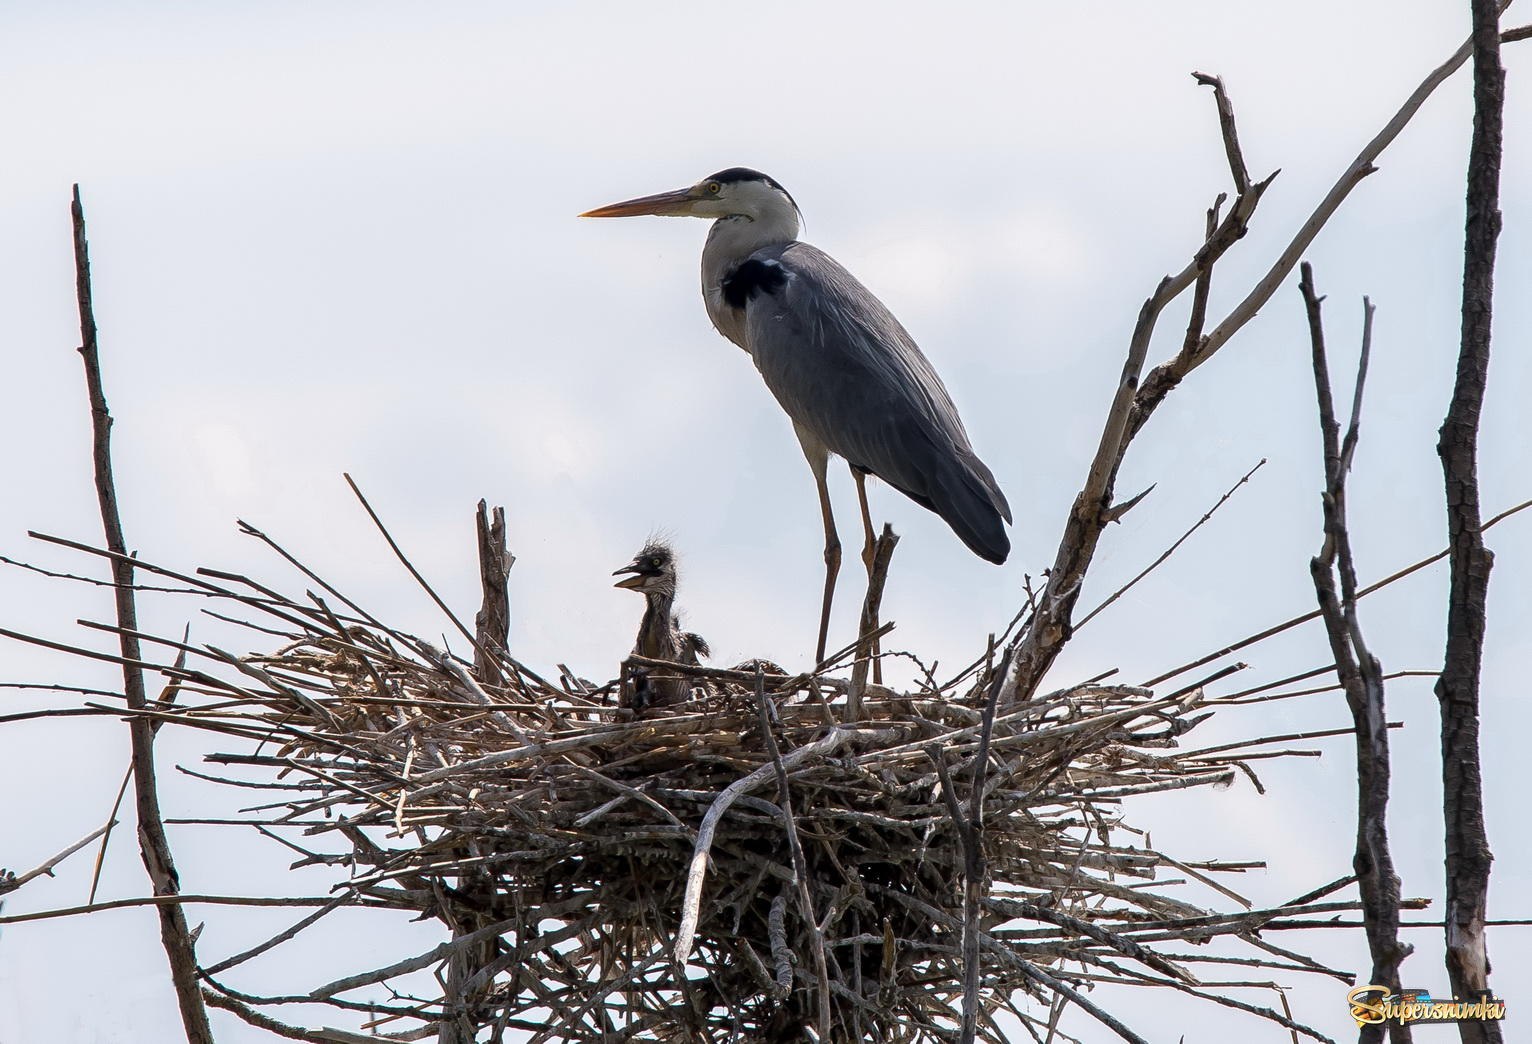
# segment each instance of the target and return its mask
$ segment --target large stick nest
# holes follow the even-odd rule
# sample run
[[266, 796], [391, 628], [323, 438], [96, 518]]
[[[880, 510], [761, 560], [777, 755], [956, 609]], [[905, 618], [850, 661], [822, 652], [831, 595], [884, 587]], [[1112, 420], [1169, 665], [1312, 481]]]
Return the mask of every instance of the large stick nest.
[[[185, 687], [234, 698], [226, 711], [161, 711], [264, 742], [258, 750], [209, 757], [255, 770], [234, 784], [261, 788], [264, 831], [278, 821], [335, 843], [299, 862], [349, 865], [335, 903], [416, 910], [451, 927], [454, 940], [427, 953], [311, 989], [307, 998], [376, 1015], [389, 1039], [418, 1039], [455, 1020], [470, 1040], [478, 1027], [533, 1029], [535, 1040], [955, 1040], [964, 1002], [965, 933], [976, 958], [971, 989], [981, 1039], [1005, 1039], [992, 1019], [1005, 1009], [1042, 1037], [1050, 1021], [1048, 1004], [1071, 1000], [1131, 1039], [1139, 1039], [1082, 993], [1101, 981], [1167, 986], [1251, 1011], [1324, 1040], [1272, 1010], [1205, 990], [1187, 962], [1225, 959], [1165, 952], [1163, 944], [1235, 936], [1261, 950], [1238, 964], [1307, 971], [1326, 970], [1261, 941], [1256, 931], [1272, 918], [1354, 906], [1346, 902], [1224, 914], [1163, 894], [1189, 877], [1237, 899], [1208, 875], [1243, 865], [1171, 861], [1120, 824], [1120, 801], [1135, 794], [1229, 783], [1243, 769], [1244, 743], [1190, 752], [1177, 745], [1206, 715], [1200, 687], [1160, 696], [1141, 688], [1088, 683], [997, 710], [982, 772], [975, 772], [995, 670], [986, 658], [945, 687], [929, 682], [909, 695], [836, 677], [635, 665], [687, 671], [698, 686], [694, 701], [637, 720], [617, 706], [617, 681], [598, 688], [567, 673], [551, 683], [500, 651], [479, 649], [475, 665], [369, 619], [333, 613], [321, 599], [290, 601], [261, 585], [259, 595], [219, 588], [283, 621], [288, 643], [274, 654], [222, 659], [242, 672], [238, 684], [183, 669]], [[261, 999], [224, 985], [224, 962], [208, 1000], [274, 1029]], [[436, 997], [409, 996], [399, 977], [434, 967], [443, 991]], [[380, 1039], [370, 1036], [283, 1028], [312, 1040]], [[849, 721], [847, 694], [857, 687], [861, 715]]]

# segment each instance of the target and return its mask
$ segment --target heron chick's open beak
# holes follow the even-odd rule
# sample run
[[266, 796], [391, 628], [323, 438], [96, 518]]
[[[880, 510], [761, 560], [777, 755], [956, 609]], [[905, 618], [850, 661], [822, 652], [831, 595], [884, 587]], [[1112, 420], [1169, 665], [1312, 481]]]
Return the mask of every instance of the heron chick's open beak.
[[630, 589], [639, 589], [655, 572], [639, 565], [636, 561], [613, 572], [612, 576], [621, 576], [631, 573], [615, 583], [614, 587]]
[[585, 217], [617, 217], [647, 215], [674, 216], [690, 216], [697, 198], [694, 187], [682, 189], [645, 196], [596, 208], [578, 216]]

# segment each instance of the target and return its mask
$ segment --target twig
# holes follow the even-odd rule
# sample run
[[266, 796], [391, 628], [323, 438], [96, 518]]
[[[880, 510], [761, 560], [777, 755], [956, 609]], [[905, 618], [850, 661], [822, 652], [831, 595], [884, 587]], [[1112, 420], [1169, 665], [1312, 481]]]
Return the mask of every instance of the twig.
[[113, 820], [49, 859], [32, 870], [18, 876], [13, 876], [0, 871], [0, 896], [18, 889], [39, 876], [53, 876], [53, 870], [61, 862], [107, 832], [115, 824]]
[[1263, 458], [1242, 476], [1232, 487], [1165, 551], [1134, 577], [1110, 595], [1075, 624], [1076, 632], [1151, 573], [1163, 563], [1202, 526], [1211, 520], [1212, 516], [1262, 467], [1268, 462]]
[[150, 906], [161, 908], [195, 904], [260, 907], [295, 907], [327, 905], [332, 900], [327, 897], [249, 897], [188, 894], [175, 894], [106, 901], [93, 904], [0, 916], [0, 924], [11, 924], [96, 913], [111, 910]]
[[406, 556], [350, 475], [343, 473], [343, 477], [395, 555], [410, 574], [465, 638], [478, 649], [478, 639], [474, 632], [468, 629]]
[[[1300, 625], [1321, 618], [1321, 611], [1317, 609], [1286, 620], [1159, 675], [1142, 683], [1144, 688], [1152, 688], [1171, 678], [1258, 643]], [[1371, 594], [1448, 557], [1451, 549], [1445, 549], [1437, 553], [1419, 560], [1357, 591], [1358, 598]], [[1532, 500], [1527, 500], [1508, 508], [1485, 522], [1480, 530], [1487, 530], [1502, 521], [1532, 507]]]
[[[130, 760], [102, 832], [101, 843], [94, 862], [91, 884], [86, 903], [94, 903], [97, 893], [109, 843], [127, 787], [132, 777], [133, 766]], [[179, 687], [172, 677], [161, 694], [160, 703], [165, 706], [173, 703]], [[182, 650], [178, 655], [174, 665], [176, 671], [183, 671], [186, 663], [186, 642], [189, 638], [190, 627], [188, 623], [183, 632]], [[155, 723], [152, 730], [157, 733], [159, 723]]]
[[131, 760], [124, 774], [107, 819], [107, 824], [101, 829], [102, 842], [97, 852], [93, 867], [91, 883], [86, 904], [94, 903], [98, 889], [112, 831], [117, 821], [118, 814], [132, 776], [132, 765]]
[[213, 976], [252, 959], [294, 937], [302, 931], [340, 907], [354, 901], [355, 893], [347, 891], [335, 896], [330, 902], [304, 917], [279, 933], [254, 946], [202, 970], [200, 974], [205, 977]]
[[316, 1044], [374, 1044], [396, 1038], [381, 1037], [333, 1028], [311, 1030], [286, 1024], [265, 1015], [239, 1000], [210, 988], [203, 988], [202, 997], [208, 1005], [230, 1012], [251, 1026], [288, 1039], [307, 1041]]

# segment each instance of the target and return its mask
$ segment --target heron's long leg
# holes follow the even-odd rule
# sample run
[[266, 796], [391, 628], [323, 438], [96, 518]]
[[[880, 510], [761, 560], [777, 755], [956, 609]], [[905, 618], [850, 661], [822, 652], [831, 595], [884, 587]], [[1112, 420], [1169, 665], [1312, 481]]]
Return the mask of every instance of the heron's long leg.
[[[854, 466], [850, 468], [856, 484], [864, 533], [864, 548], [862, 557], [867, 574], [870, 588], [872, 578], [876, 541], [870, 515], [865, 486], [865, 473]], [[881, 684], [880, 641], [874, 641], [869, 653], [873, 658], [873, 680], [875, 684]], [[875, 629], [879, 623], [877, 619], [869, 621], [871, 627]]]
[[835, 524], [827, 485], [826, 472], [827, 460], [810, 458], [809, 462], [814, 473], [822, 514], [825, 533], [824, 561], [826, 570], [820, 622], [815, 657], [816, 666], [825, 659], [828, 628], [836, 580], [841, 561], [841, 547]]

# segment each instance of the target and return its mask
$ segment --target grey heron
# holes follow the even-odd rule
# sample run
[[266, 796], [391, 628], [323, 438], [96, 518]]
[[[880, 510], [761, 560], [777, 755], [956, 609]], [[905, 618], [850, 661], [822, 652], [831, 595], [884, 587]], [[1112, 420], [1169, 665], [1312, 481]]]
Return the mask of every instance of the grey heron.
[[[633, 652], [641, 657], [683, 664], [696, 664], [711, 652], [702, 636], [681, 631], [674, 610], [678, 579], [675, 554], [669, 546], [651, 539], [630, 563], [612, 574], [624, 577], [613, 586], [634, 590], [644, 595], [646, 606]], [[631, 685], [624, 685], [625, 704], [640, 715], [650, 707], [674, 705], [688, 701], [696, 683], [684, 676], [656, 674], [656, 669], [644, 667], [633, 671]]]
[[975, 554], [998, 565], [1008, 556], [1010, 508], [990, 469], [976, 456], [957, 411], [937, 374], [905, 329], [879, 300], [828, 254], [797, 240], [801, 214], [791, 195], [773, 178], [749, 168], [729, 168], [682, 189], [637, 198], [591, 210], [582, 217], [689, 216], [713, 220], [701, 258], [701, 281], [707, 315], [718, 331], [749, 354], [775, 398], [791, 420], [816, 482], [825, 534], [825, 579], [816, 661], [824, 659], [829, 617], [841, 555], [825, 475], [831, 453], [846, 459], [857, 487], [865, 540], [863, 561], [871, 573], [874, 538], [864, 480], [872, 473], [942, 518]]

